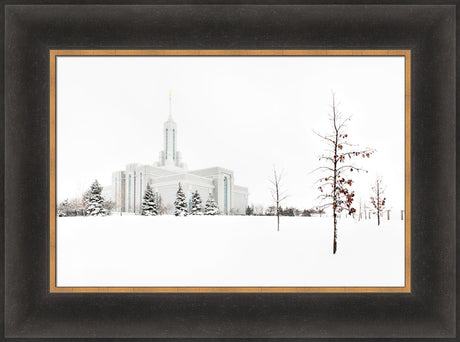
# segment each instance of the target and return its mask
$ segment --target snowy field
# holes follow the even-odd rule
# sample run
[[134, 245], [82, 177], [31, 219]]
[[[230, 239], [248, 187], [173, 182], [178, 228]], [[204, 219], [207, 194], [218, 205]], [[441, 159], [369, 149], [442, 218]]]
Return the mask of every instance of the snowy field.
[[281, 217], [280, 231], [276, 231], [276, 217], [238, 216], [196, 216], [180, 217], [168, 216], [148, 217], [129, 215], [119, 216], [115, 215], [107, 217], [71, 217], [57, 218], [57, 286], [195, 286], [199, 287], [216, 286], [404, 286], [404, 223], [400, 220], [383, 220], [379, 228], [374, 219], [357, 222], [350, 218], [340, 220], [338, 230], [338, 250], [336, 255], [332, 254], [332, 218]]

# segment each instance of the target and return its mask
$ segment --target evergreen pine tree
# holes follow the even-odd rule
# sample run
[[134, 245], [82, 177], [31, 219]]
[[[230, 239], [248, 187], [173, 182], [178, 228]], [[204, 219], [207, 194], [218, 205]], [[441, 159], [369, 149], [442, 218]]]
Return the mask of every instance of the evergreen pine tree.
[[103, 207], [104, 200], [101, 194], [103, 189], [96, 179], [91, 186], [85, 197], [85, 201], [86, 213], [91, 216], [106, 216], [106, 211]]
[[158, 206], [156, 202], [155, 195], [154, 195], [152, 190], [149, 185], [148, 183], [147, 186], [143, 199], [142, 206], [142, 215], [147, 216], [156, 216], [158, 213]]
[[198, 192], [198, 190], [197, 190], [193, 193], [191, 203], [191, 215], [202, 215], [202, 201], [200, 196]]
[[175, 208], [174, 212], [175, 216], [186, 216], [188, 215], [187, 204], [184, 192], [183, 191], [180, 183], [179, 182], [179, 187], [177, 192], [176, 195], [176, 199], [174, 203]]
[[70, 208], [70, 205], [68, 199], [66, 199], [58, 205], [57, 210], [57, 215], [60, 217], [68, 216]]
[[216, 203], [211, 194], [210, 194], [205, 206], [205, 209], [204, 214], [207, 215], [218, 215], [219, 211], [218, 212], [218, 207]]

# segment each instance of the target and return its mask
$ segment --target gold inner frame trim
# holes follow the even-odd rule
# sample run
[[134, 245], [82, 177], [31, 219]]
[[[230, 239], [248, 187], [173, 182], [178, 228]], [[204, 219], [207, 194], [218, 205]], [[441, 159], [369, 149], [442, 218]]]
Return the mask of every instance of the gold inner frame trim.
[[[50, 184], [50, 250], [49, 259], [50, 263], [49, 276], [49, 293], [411, 293], [411, 191], [411, 114], [411, 50], [405, 50], [123, 50], [119, 50], [50, 50], [50, 158], [49, 162]], [[405, 57], [405, 287], [400, 287], [60, 287], [56, 286], [56, 60], [57, 56], [401, 56]]]

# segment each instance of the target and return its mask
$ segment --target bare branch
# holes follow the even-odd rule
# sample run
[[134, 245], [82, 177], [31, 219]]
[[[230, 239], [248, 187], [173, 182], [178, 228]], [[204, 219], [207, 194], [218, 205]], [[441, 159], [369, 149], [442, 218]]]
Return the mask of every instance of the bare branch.
[[338, 168], [337, 167], [337, 171], [342, 171], [347, 169], [351, 171], [351, 168], [354, 172], [354, 170], [359, 171], [367, 172], [368, 171], [362, 168], [357, 167], [353, 165], [344, 165], [346, 166], [342, 166]]
[[339, 131], [343, 128], [346, 127], [346, 123], [352, 120], [351, 119], [352, 116], [351, 115], [349, 116], [340, 123], [338, 127], [338, 131]]
[[327, 170], [333, 172], [333, 169], [329, 167], [325, 166], [321, 166], [317, 168], [310, 172], [311, 173], [312, 173], [319, 170]]
[[314, 135], [315, 134], [321, 138], [332, 143], [333, 144], [334, 144], [334, 140], [331, 138], [327, 136], [322, 135], [313, 130]]

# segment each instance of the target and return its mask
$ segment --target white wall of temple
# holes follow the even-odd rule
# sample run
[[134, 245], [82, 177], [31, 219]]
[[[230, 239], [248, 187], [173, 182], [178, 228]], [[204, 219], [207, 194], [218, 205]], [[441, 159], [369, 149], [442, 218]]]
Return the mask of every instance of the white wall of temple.
[[155, 163], [156, 166], [160, 166], [164, 165], [165, 159], [165, 155], [164, 151], [160, 151], [159, 154], [159, 158], [157, 163]]
[[112, 199], [114, 203], [115, 201], [115, 210], [118, 211], [124, 211], [125, 205], [124, 207], [125, 199], [125, 172], [123, 171], [117, 171], [112, 173]]
[[178, 185], [176, 184], [171, 184], [167, 185], [159, 185], [161, 186], [154, 185], [154, 193], [158, 193], [161, 197], [162, 205], [166, 207], [171, 206], [172, 206], [176, 198], [176, 194], [178, 189]]
[[239, 215], [245, 215], [248, 201], [248, 197], [247, 193], [243, 193], [234, 191], [232, 197], [233, 201], [232, 204], [232, 214]]
[[125, 210], [128, 212], [134, 212], [135, 208], [135, 204], [134, 200], [136, 197], [136, 186], [135, 188], [136, 180], [137, 176], [136, 169], [138, 165], [136, 164], [128, 164], [126, 168], [125, 181]]
[[191, 196], [197, 190], [199, 194], [202, 202], [202, 209], [204, 209], [206, 202], [209, 198], [209, 194], [213, 192], [214, 188], [213, 187], [196, 185], [194, 184], [188, 184], [188, 191], [185, 196]]
[[[153, 189], [154, 193], [158, 193], [161, 197], [162, 205], [168, 207], [173, 207], [177, 192], [178, 188], [178, 183], [169, 183], [167, 184], [157, 184], [153, 185]], [[188, 206], [191, 202], [191, 197], [193, 193], [197, 190], [200, 195], [202, 202], [203, 209], [208, 198], [210, 192], [213, 192], [213, 186], [199, 185], [191, 183], [185, 182], [181, 182], [181, 186], [186, 198]]]
[[103, 200], [110, 201], [114, 201], [112, 186], [113, 185], [109, 185], [107, 186], [103, 186], [102, 189], [101, 196], [105, 199]]
[[210, 168], [191, 171], [191, 173], [199, 176], [212, 178], [214, 183], [215, 189], [213, 195], [219, 208], [220, 214], [230, 214], [232, 210], [233, 202], [232, 198], [233, 194], [234, 179], [233, 172], [230, 170], [219, 167], [214, 167]]
[[146, 176], [145, 171], [143, 168], [137, 170], [136, 195], [135, 201], [136, 205], [136, 213], [141, 213], [141, 210], [142, 200], [146, 187]]
[[182, 161], [182, 153], [179, 151], [176, 152], [175, 166], [182, 169], [187, 169], [187, 165]]
[[214, 196], [217, 204], [219, 208], [219, 212], [224, 215], [229, 215], [232, 208], [232, 197], [233, 179], [233, 175], [228, 173], [220, 172], [219, 174], [213, 177], [216, 189]]
[[133, 190], [134, 176], [133, 172], [126, 172], [125, 187], [125, 211], [128, 212], [132, 212], [133, 208], [133, 197], [134, 195]]
[[183, 171], [179, 173], [171, 173], [168, 175], [159, 177], [155, 177], [153, 181], [154, 184], [160, 184], [172, 183], [176, 184], [186, 182], [190, 184], [194, 184], [208, 186], [212, 186], [213, 182], [212, 178], [208, 178], [199, 176]]
[[120, 197], [120, 203], [124, 201], [124, 211], [140, 213], [141, 211], [142, 200], [146, 189], [147, 183], [151, 183], [155, 179], [157, 175], [171, 175], [170, 171], [165, 170], [148, 165], [132, 164], [128, 164], [126, 170], [124, 177], [124, 200]]
[[[133, 201], [132, 208], [131, 212], [141, 213], [142, 207], [142, 203], [145, 192], [147, 188], [147, 184], [149, 184], [153, 191], [153, 184], [157, 174], [158, 174], [158, 168], [153, 167], [149, 165], [138, 165], [135, 169], [133, 175], [136, 178], [133, 178], [133, 186], [135, 190], [132, 195]], [[169, 172], [165, 173], [160, 172], [160, 174], [169, 174]]]
[[[224, 215], [237, 214], [244, 214], [247, 206], [247, 188], [234, 185], [233, 171], [216, 167], [202, 172], [191, 173], [185, 172], [178, 173], [178, 171], [161, 168], [150, 165], [132, 164], [128, 164], [125, 171], [120, 171], [112, 173], [112, 184], [111, 195], [116, 204], [116, 210], [122, 210], [126, 212], [134, 212], [140, 214], [142, 207], [142, 201], [148, 183], [155, 194], [156, 191], [161, 197], [163, 206], [168, 206], [172, 207], [175, 200], [179, 182], [180, 182], [188, 203], [193, 192], [198, 191], [202, 200], [203, 209], [211, 192], [219, 208], [220, 213]], [[207, 178], [204, 174], [208, 174]]]
[[211, 177], [215, 177], [223, 173], [229, 174], [233, 176], [233, 171], [224, 168], [218, 167], [212, 167], [210, 168], [194, 170], [188, 171], [192, 174], [198, 175], [204, 177], [210, 178]]
[[152, 165], [141, 165], [143, 166], [145, 171], [143, 171], [151, 176], [158, 177], [159, 177], [181, 173], [184, 171], [174, 168], [170, 168], [160, 167]]

